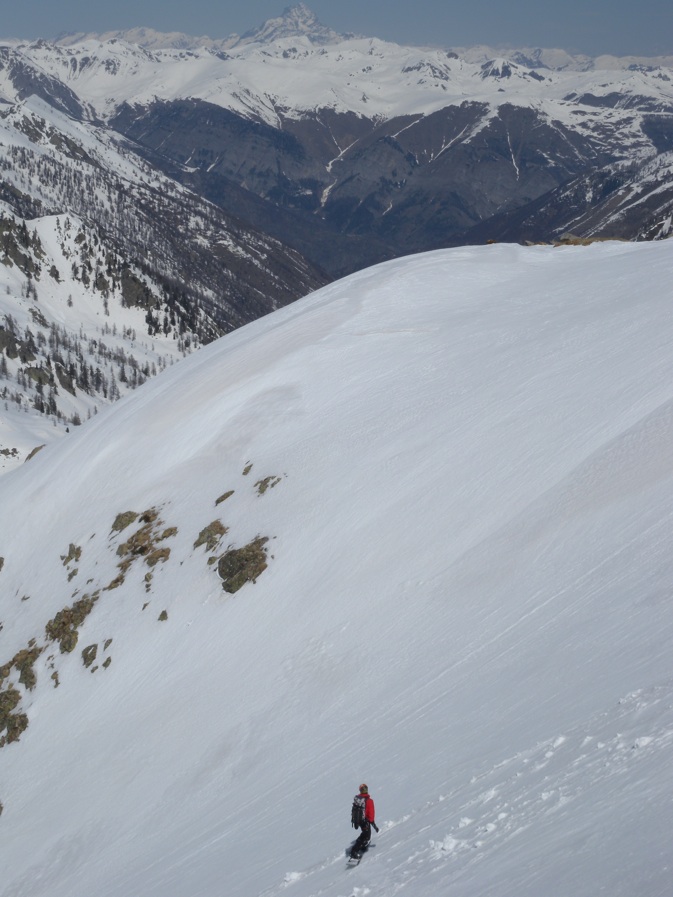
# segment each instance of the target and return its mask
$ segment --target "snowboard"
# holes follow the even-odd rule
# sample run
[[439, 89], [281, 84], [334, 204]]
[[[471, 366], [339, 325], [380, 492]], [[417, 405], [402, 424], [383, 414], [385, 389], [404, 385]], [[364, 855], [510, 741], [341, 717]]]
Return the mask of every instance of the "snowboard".
[[352, 868], [358, 865], [361, 861], [365, 853], [375, 845], [370, 843], [364, 850], [361, 854], [354, 856], [349, 855], [347, 863], [347, 868]]

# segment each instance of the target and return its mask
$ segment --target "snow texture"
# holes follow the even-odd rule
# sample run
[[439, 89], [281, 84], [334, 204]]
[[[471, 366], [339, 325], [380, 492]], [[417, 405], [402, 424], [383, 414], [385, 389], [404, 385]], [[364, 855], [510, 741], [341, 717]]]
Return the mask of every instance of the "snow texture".
[[[30, 723], [19, 740], [0, 749], [1, 897], [217, 897], [343, 897], [438, 896], [665, 897], [672, 873], [673, 555], [673, 320], [670, 290], [673, 241], [654, 244], [603, 243], [584, 247], [470, 247], [409, 257], [358, 273], [219, 340], [170, 368], [0, 480], [0, 665], [31, 643], [46, 647], [34, 665], [38, 683], [30, 690], [9, 674]], [[114, 589], [124, 545], [138, 524], [114, 528], [120, 512], [158, 510], [160, 541], [171, 553], [149, 568], [139, 555]], [[351, 799], [362, 780], [376, 799], [380, 832], [359, 867], [346, 872]], [[264, 536], [267, 568], [233, 595], [223, 591], [213, 558]], [[71, 654], [46, 641], [44, 626], [65, 605], [100, 590]], [[228, 528], [207, 546], [194, 544], [215, 518]], [[83, 665], [82, 648], [98, 646], [96, 665]]]

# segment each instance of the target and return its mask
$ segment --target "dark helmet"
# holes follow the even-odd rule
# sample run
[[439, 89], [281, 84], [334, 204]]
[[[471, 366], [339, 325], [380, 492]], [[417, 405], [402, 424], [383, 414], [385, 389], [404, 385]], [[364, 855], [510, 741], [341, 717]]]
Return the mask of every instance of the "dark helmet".
[[368, 793], [368, 786], [365, 784], [361, 784], [359, 787], [359, 792], [362, 794]]

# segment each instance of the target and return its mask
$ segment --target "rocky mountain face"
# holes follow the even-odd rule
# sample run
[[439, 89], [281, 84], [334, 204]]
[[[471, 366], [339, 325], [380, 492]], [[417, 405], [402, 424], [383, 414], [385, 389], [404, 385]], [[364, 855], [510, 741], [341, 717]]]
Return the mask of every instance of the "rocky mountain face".
[[468, 242], [513, 241], [538, 242], [542, 233], [546, 240], [599, 239], [621, 239], [655, 240], [669, 237], [673, 232], [673, 152], [665, 152], [643, 162], [611, 164], [594, 172], [580, 176], [511, 213], [494, 216], [468, 233]]

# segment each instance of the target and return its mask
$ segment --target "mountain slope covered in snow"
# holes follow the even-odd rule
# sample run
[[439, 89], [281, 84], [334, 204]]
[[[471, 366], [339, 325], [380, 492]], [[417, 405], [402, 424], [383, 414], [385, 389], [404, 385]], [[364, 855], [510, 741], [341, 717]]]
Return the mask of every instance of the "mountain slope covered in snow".
[[[673, 784], [669, 773], [673, 725], [671, 552], [673, 548], [673, 410], [670, 293], [673, 242], [552, 248], [500, 246], [447, 250], [403, 259], [361, 272], [223, 337], [146, 384], [0, 481], [0, 737], [3, 867], [0, 895], [150, 897], [409, 895], [556, 897], [663, 897], [670, 885]], [[358, 869], [346, 872], [350, 801], [359, 781], [367, 781], [377, 802], [380, 833]]]
[[191, 316], [192, 327], [188, 329], [184, 306], [157, 281], [113, 251], [99, 233], [74, 215], [46, 216], [27, 222], [7, 212], [0, 212], [0, 402], [0, 473], [20, 465], [40, 446], [66, 433], [104, 407], [201, 345], [201, 336], [217, 334], [216, 325], [204, 315]]
[[[101, 124], [87, 120], [85, 107], [64, 89], [57, 91], [52, 80], [35, 77], [21, 82], [27, 95], [0, 107], [0, 435], [0, 472], [24, 460], [28, 453], [65, 429], [188, 351], [325, 283], [327, 278], [280, 242], [224, 214], [219, 208], [144, 160], [130, 143]], [[20, 82], [18, 68], [13, 68], [13, 79]]]
[[[335, 33], [301, 3], [244, 34], [223, 40], [154, 33], [146, 29], [100, 35], [72, 35], [57, 42], [0, 41], [0, 396], [0, 472], [14, 467], [39, 445], [126, 390], [127, 360], [145, 376], [188, 350], [308, 293], [331, 279], [410, 252], [491, 241], [534, 242], [577, 238], [659, 239], [672, 233], [673, 72], [670, 59], [589, 59], [554, 50], [520, 49], [505, 53], [486, 47], [451, 50], [402, 46], [376, 39]], [[135, 352], [133, 339], [113, 349], [100, 336], [107, 327], [139, 336], [151, 349]], [[68, 220], [79, 243], [68, 248], [52, 229]], [[18, 246], [26, 233], [53, 235], [27, 254]], [[76, 311], [75, 295], [90, 309], [83, 315]]]

